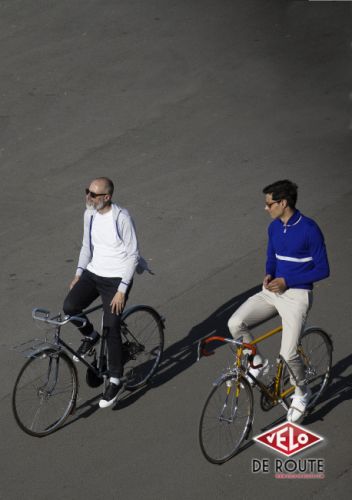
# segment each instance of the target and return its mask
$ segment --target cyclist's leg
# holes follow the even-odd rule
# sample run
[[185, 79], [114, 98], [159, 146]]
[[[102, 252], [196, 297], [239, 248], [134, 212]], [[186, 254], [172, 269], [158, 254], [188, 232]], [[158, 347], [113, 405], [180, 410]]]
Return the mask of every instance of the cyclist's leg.
[[277, 308], [282, 319], [283, 330], [282, 335], [280, 354], [286, 361], [292, 373], [290, 378], [292, 385], [300, 386], [304, 386], [304, 368], [302, 360], [297, 352], [297, 348], [300, 336], [305, 324], [312, 301], [312, 291], [301, 289], [288, 289], [285, 293], [276, 296], [276, 300]]
[[272, 292], [263, 289], [262, 291], [254, 295], [241, 305], [230, 318], [228, 322], [228, 327], [233, 338], [236, 339], [243, 336], [244, 342], [250, 343], [253, 339], [251, 334], [249, 328], [273, 317], [277, 314], [277, 310], [274, 305]]
[[[108, 364], [110, 377], [119, 378], [123, 375], [122, 350], [122, 343], [120, 329], [121, 318], [119, 314], [112, 313], [110, 304], [118, 288], [121, 278], [103, 278], [99, 277], [97, 281], [98, 290], [102, 300], [104, 313], [103, 326], [106, 332], [106, 336], [108, 356]], [[126, 304], [132, 284], [131, 284], [126, 293], [125, 300], [125, 304]]]
[[[78, 281], [68, 294], [65, 299], [63, 306], [64, 313], [71, 316], [79, 314], [95, 300], [99, 296], [97, 288], [91, 273], [85, 270]], [[83, 328], [81, 324], [74, 321], [72, 323], [76, 325], [84, 336], [90, 336], [94, 329], [93, 325], [90, 322], [87, 317], [83, 317], [87, 322]]]

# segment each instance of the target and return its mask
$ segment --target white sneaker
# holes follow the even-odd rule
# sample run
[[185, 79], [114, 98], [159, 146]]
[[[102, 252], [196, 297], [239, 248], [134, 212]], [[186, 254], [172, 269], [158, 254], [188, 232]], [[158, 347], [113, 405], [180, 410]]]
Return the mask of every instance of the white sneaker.
[[113, 405], [124, 388], [124, 385], [121, 381], [117, 384], [109, 382], [109, 383], [103, 395], [101, 400], [99, 402], [99, 407], [102, 408], [106, 408]]
[[[263, 360], [261, 356], [257, 354], [257, 355], [254, 356], [253, 363], [255, 365], [262, 364], [262, 366], [257, 368], [254, 368], [250, 367], [248, 371], [253, 377], [257, 378], [262, 374], [266, 372], [264, 371], [268, 368], [269, 360], [267, 359]], [[248, 376], [246, 376], [247, 379], [251, 386], [253, 386], [255, 382]]]
[[301, 422], [303, 419], [312, 394], [310, 389], [308, 386], [304, 395], [299, 395], [295, 393], [292, 397], [292, 402], [287, 414], [287, 422], [297, 423]]

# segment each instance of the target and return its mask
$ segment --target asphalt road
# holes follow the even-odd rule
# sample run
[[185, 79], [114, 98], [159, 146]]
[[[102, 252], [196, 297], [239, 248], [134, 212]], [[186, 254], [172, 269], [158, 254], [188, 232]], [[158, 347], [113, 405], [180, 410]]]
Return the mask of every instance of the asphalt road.
[[[0, 290], [1, 312], [1, 479], [0, 498], [6, 500], [29, 499], [194, 499], [311, 498], [328, 499], [351, 495], [351, 293], [352, 193], [351, 144], [349, 95], [351, 91], [350, 50], [351, 2], [200, 0], [60, 0], [0, 0], [0, 69], [1, 275]], [[198, 447], [197, 430], [202, 404], [222, 366], [221, 353], [195, 364], [196, 340], [213, 331], [226, 333], [226, 321], [241, 299], [262, 281], [268, 218], [263, 209], [262, 187], [280, 178], [290, 178], [299, 184], [299, 209], [316, 219], [325, 233], [332, 273], [330, 278], [316, 286], [314, 306], [308, 323], [322, 325], [332, 336], [335, 345], [333, 381], [327, 396], [306, 422], [307, 428], [325, 437], [324, 444], [307, 452], [307, 456], [325, 458], [326, 477], [322, 480], [276, 480], [272, 474], [251, 474], [251, 458], [274, 457], [254, 443], [222, 467], [207, 464]], [[41, 335], [29, 317], [34, 305], [59, 310], [74, 272], [81, 240], [85, 186], [97, 175], [109, 175], [117, 184], [116, 201], [130, 210], [136, 222], [141, 249], [156, 275], [137, 277], [130, 303], [150, 303], [166, 317], [166, 348], [163, 364], [151, 388], [127, 396], [115, 410], [97, 410], [98, 391], [87, 388], [82, 380], [77, 414], [59, 431], [43, 440], [29, 437], [16, 426], [11, 412], [10, 397], [16, 375], [24, 359], [9, 347]], [[262, 413], [256, 404], [255, 435], [276, 420], [281, 411]]]

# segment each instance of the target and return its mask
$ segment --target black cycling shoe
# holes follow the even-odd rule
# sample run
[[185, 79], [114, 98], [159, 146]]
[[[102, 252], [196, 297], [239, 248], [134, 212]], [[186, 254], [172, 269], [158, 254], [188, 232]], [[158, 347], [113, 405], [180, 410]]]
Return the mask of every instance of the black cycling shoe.
[[102, 398], [99, 402], [99, 407], [102, 408], [106, 408], [114, 404], [121, 392], [123, 391], [124, 385], [121, 381], [119, 384], [115, 384], [110, 382], [107, 387], [104, 393]]
[[[91, 336], [87, 336], [82, 339], [82, 341], [81, 345], [78, 349], [77, 352], [80, 356], [84, 358], [87, 354], [88, 356], [93, 354], [92, 348], [97, 344], [100, 338], [100, 335], [96, 332], [92, 332]], [[79, 358], [77, 356], [73, 356], [73, 360], [77, 362], [79, 362]]]

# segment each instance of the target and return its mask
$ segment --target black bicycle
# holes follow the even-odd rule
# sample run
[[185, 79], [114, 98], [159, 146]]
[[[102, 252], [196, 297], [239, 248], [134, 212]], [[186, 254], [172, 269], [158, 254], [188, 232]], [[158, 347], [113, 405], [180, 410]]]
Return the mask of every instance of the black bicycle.
[[[33, 436], [40, 437], [48, 435], [58, 429], [75, 409], [78, 391], [78, 375], [76, 366], [69, 354], [75, 356], [87, 367], [86, 382], [91, 387], [105, 386], [108, 377], [107, 362], [106, 333], [102, 330], [99, 351], [95, 346], [89, 354], [94, 359], [90, 362], [83, 358], [60, 337], [61, 327], [73, 320], [81, 322], [83, 327], [86, 321], [80, 316], [62, 316], [61, 313], [52, 317], [49, 311], [37, 308], [32, 311], [33, 319], [44, 322], [54, 327], [54, 336], [52, 341], [36, 339], [25, 344], [26, 348], [22, 352], [28, 359], [20, 371], [15, 383], [12, 396], [12, 407], [16, 421], [23, 431]], [[152, 307], [144, 305], [136, 305], [125, 310], [121, 317], [121, 329], [124, 369], [125, 375], [121, 379], [126, 389], [132, 391], [147, 384], [158, 368], [162, 357], [164, 342], [164, 318]], [[103, 307], [99, 305], [81, 313], [87, 315]]]

